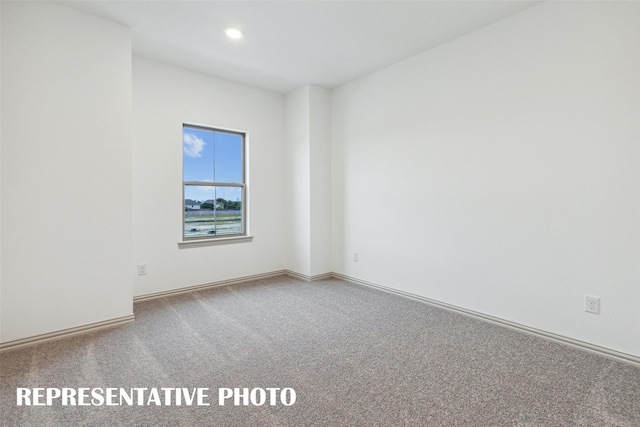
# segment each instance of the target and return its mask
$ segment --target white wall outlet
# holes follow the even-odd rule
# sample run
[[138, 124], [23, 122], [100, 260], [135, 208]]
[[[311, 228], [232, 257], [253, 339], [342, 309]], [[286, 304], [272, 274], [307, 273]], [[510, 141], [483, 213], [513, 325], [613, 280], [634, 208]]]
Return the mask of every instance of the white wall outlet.
[[353, 260], [354, 262], [358, 262], [358, 252], [353, 252]]
[[138, 275], [146, 275], [147, 273], [147, 264], [138, 264]]
[[599, 312], [600, 298], [598, 297], [589, 296], [585, 295], [585, 311], [590, 313], [599, 314]]

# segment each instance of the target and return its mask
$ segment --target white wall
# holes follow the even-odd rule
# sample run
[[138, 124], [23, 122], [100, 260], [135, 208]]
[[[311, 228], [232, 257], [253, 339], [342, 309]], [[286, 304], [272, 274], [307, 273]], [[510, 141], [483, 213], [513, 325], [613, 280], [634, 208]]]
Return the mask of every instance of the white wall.
[[[544, 330], [638, 356], [640, 352], [640, 267], [640, 4], [634, 3], [548, 2], [339, 88], [332, 95], [333, 144], [334, 268], [344, 274]], [[584, 294], [601, 296], [601, 315], [586, 314], [583, 310]], [[350, 261], [352, 251], [360, 251], [359, 263]]]
[[331, 259], [331, 132], [330, 118], [331, 114], [330, 99], [330, 91], [317, 86], [309, 86], [309, 117], [310, 145], [309, 149], [310, 155], [310, 192], [311, 196], [310, 205], [311, 259], [310, 276], [316, 276], [332, 272]]
[[[142, 295], [280, 270], [284, 268], [285, 249], [284, 186], [284, 96], [219, 79], [141, 58], [133, 59], [133, 184], [134, 264], [147, 263], [148, 275], [135, 277], [134, 295]], [[182, 236], [182, 123], [195, 123], [248, 132], [248, 201], [250, 234], [255, 237], [252, 242], [179, 249], [178, 244]]]
[[[548, 2], [332, 91], [308, 85], [286, 97], [136, 57], [133, 61], [133, 88], [129, 29], [50, 3], [2, 3], [0, 230], [0, 341], [4, 342], [131, 314], [133, 295], [142, 295], [288, 268], [308, 276], [333, 271], [424, 296], [533, 327], [640, 356], [640, 339], [637, 335], [640, 270], [640, 6], [636, 3]], [[248, 131], [249, 135], [249, 223], [254, 242], [181, 249], [181, 132], [184, 121]], [[583, 313], [584, 294], [602, 297], [602, 312], [599, 316]], [[148, 276], [135, 276], [137, 263], [147, 263]], [[361, 253], [358, 264], [350, 260], [353, 251]]]
[[[2, 304], [2, 251], [2, 197], [0, 192], [0, 332], [2, 328], [2, 310], [1, 312]], [[0, 101], [0, 190], [2, 187], [2, 175], [1, 170], [2, 160], [2, 102]], [[1, 53], [2, 39], [1, 22], [2, 24], [2, 2], [0, 2], [0, 100], [1, 98], [2, 65], [2, 57]]]
[[287, 269], [308, 277], [317, 276], [331, 272], [331, 157], [330, 130], [330, 90], [308, 84], [286, 96], [286, 149], [285, 154], [286, 172], [287, 228]]
[[131, 40], [129, 30], [125, 27], [50, 3], [2, 2], [1, 137], [2, 261], [0, 315], [0, 341], [5, 342], [132, 314], [131, 141]]
[[311, 213], [310, 172], [310, 121], [309, 106], [310, 86], [304, 86], [286, 95], [286, 148], [285, 152], [286, 182], [287, 241], [286, 254], [286, 268], [292, 271], [307, 276], [311, 276], [311, 231], [310, 217]]

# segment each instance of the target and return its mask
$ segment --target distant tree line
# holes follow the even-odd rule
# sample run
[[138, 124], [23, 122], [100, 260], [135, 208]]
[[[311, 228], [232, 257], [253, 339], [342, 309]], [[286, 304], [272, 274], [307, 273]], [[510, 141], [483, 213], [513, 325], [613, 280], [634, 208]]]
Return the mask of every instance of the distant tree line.
[[[216, 198], [217, 205], [217, 209], [226, 210], [241, 210], [241, 201], [236, 201], [226, 200], [222, 198]], [[201, 210], [214, 210], [214, 205], [210, 202], [205, 202], [200, 205]]]

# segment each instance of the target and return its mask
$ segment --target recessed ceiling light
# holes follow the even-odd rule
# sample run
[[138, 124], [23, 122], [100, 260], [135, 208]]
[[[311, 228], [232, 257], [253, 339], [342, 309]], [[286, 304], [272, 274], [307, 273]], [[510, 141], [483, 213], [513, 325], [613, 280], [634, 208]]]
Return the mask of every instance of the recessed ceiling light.
[[230, 38], [233, 39], [240, 39], [243, 37], [243, 33], [238, 29], [233, 27], [229, 27], [224, 30], [226, 35]]

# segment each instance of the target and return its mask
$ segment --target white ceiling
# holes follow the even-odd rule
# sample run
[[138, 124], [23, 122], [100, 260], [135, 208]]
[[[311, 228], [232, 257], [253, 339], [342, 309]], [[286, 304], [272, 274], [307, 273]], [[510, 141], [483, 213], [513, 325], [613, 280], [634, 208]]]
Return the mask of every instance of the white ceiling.
[[[215, 76], [282, 93], [286, 93], [308, 83], [333, 88], [531, 7], [540, 1], [389, 1], [59, 1], [64, 5], [126, 25], [132, 29], [134, 54]], [[244, 30], [244, 38], [238, 42], [228, 39], [222, 31], [231, 25]]]

